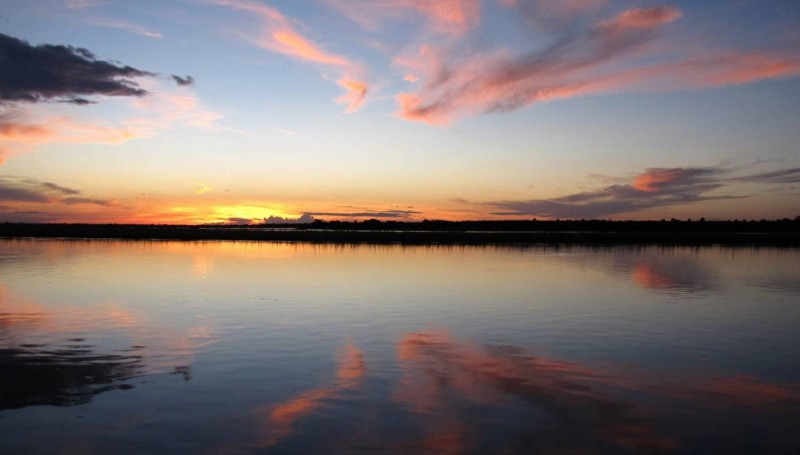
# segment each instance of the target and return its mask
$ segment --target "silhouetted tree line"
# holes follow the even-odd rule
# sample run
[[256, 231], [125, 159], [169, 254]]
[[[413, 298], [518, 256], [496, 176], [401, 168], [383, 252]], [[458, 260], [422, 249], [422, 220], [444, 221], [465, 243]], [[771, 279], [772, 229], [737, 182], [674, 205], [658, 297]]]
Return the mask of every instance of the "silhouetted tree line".
[[358, 222], [318, 220], [310, 224], [252, 225], [150, 225], [96, 224], [34, 224], [0, 223], [0, 237], [40, 237], [186, 240], [249, 240], [334, 243], [423, 244], [656, 244], [691, 245], [725, 244], [734, 245], [800, 246], [800, 217], [796, 219], [724, 221], [686, 220], [634, 221], [585, 220], [456, 221], [428, 220], [417, 222], [367, 220]]
[[[421, 222], [383, 221], [372, 219], [361, 221], [326, 221], [318, 219], [309, 224], [291, 225], [299, 229], [360, 230], [445, 231], [521, 232], [525, 231], [538, 232], [676, 232], [684, 231], [689, 232], [800, 232], [800, 216], [793, 219], [786, 218], [775, 220], [744, 220], [708, 221], [704, 218], [681, 220], [676, 219], [653, 221], [634, 221], [590, 220], [536, 220], [464, 221], [425, 220]], [[267, 229], [271, 225], [262, 225]], [[284, 228], [290, 225], [280, 225]]]

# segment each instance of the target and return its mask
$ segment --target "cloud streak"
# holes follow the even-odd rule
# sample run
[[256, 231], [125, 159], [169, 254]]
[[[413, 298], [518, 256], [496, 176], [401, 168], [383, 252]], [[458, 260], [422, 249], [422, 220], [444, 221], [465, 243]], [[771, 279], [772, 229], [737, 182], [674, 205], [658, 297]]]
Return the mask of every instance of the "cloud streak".
[[328, 0], [330, 4], [361, 26], [370, 30], [377, 30], [384, 22], [405, 16], [413, 20], [421, 17], [426, 21], [428, 30], [436, 33], [454, 35], [460, 35], [477, 26], [480, 19], [480, 6], [478, 0], [439, 0], [435, 1], [425, 0]]
[[[552, 38], [545, 47], [519, 52], [503, 49], [486, 52], [445, 50], [430, 44], [421, 47], [420, 55], [401, 58], [398, 62], [416, 73], [427, 68], [421, 89], [415, 93], [401, 93], [395, 97], [400, 107], [398, 114], [401, 118], [433, 124], [447, 124], [465, 116], [518, 110], [539, 102], [602, 93], [655, 91], [689, 89], [749, 83], [757, 80], [791, 77], [800, 74], [800, 57], [794, 52], [721, 50], [703, 51], [670, 48], [662, 39], [672, 25], [682, 17], [683, 11], [671, 6], [631, 8], [606, 19], [594, 17], [602, 2], [565, 2], [556, 7], [551, 1], [528, 3], [506, 2], [509, 6], [522, 9], [538, 31]], [[550, 28], [541, 24], [548, 22], [558, 24]], [[538, 45], [542, 40], [531, 40]]]
[[587, 191], [549, 199], [536, 199], [516, 201], [497, 201], [484, 203], [496, 209], [491, 215], [512, 216], [539, 216], [549, 218], [597, 218], [631, 213], [658, 207], [684, 205], [707, 201], [714, 201], [746, 197], [714, 193], [715, 190], [722, 190], [732, 183], [745, 182], [769, 184], [788, 184], [800, 182], [800, 167], [769, 172], [730, 176], [733, 170], [717, 167], [704, 167], [702, 168], [650, 168], [633, 178], [632, 184], [615, 184], [591, 191]]
[[307, 212], [308, 215], [319, 216], [330, 216], [340, 218], [380, 218], [403, 219], [407, 219], [416, 214], [420, 214], [422, 212], [410, 210], [392, 210], [376, 211], [366, 210], [368, 211], [344, 212]]
[[80, 191], [53, 183], [30, 178], [11, 176], [0, 176], [0, 204], [28, 203], [65, 204], [69, 205], [84, 204], [91, 204], [103, 206], [112, 206], [112, 200], [82, 197]]
[[96, 20], [91, 22], [91, 25], [110, 28], [113, 28], [129, 32], [150, 38], [157, 39], [163, 38], [163, 35], [144, 26], [124, 21], [116, 20]]
[[244, 39], [254, 45], [269, 51], [285, 55], [297, 60], [318, 65], [338, 71], [341, 75], [336, 83], [345, 89], [346, 93], [335, 100], [346, 105], [345, 112], [350, 113], [359, 110], [363, 103], [368, 90], [368, 85], [358, 75], [363, 72], [360, 65], [343, 56], [326, 51], [311, 39], [298, 32], [292, 25], [289, 19], [278, 10], [266, 5], [240, 0], [215, 0], [215, 4], [250, 13], [259, 19], [260, 31], [256, 34], [241, 35]]

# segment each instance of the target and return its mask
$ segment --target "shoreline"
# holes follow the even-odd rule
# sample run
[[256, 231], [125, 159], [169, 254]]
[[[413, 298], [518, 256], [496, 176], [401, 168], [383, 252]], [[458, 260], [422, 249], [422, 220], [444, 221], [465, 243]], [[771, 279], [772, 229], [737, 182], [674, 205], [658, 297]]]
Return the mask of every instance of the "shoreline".
[[800, 232], [793, 229], [785, 230], [758, 230], [747, 232], [725, 231], [710, 229], [653, 229], [564, 230], [553, 229], [532, 231], [508, 230], [445, 230], [441, 229], [419, 230], [424, 226], [416, 226], [416, 230], [404, 229], [348, 229], [336, 228], [318, 229], [305, 227], [217, 226], [139, 225], [35, 224], [0, 223], [0, 238], [122, 239], [127, 240], [238, 240], [344, 244], [461, 245], [569, 244], [598, 245], [677, 245], [692, 246], [711, 245], [800, 247]]

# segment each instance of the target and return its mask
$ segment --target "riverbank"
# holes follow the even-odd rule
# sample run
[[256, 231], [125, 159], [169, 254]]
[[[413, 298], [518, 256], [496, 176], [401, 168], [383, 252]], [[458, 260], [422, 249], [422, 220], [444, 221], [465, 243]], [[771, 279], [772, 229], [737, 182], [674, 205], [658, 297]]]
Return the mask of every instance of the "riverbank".
[[[52, 238], [197, 240], [241, 240], [328, 243], [489, 245], [496, 244], [600, 244], [607, 245], [640, 244], [671, 245], [740, 245], [800, 247], [800, 231], [775, 225], [772, 230], [756, 224], [753, 229], [736, 231], [727, 225], [720, 225], [718, 229], [683, 226], [664, 226], [660, 230], [657, 225], [627, 225], [608, 222], [597, 229], [573, 229], [580, 226], [560, 226], [538, 222], [541, 229], [533, 230], [505, 229], [481, 230], [469, 230], [455, 224], [449, 229], [443, 229], [439, 226], [427, 226], [422, 223], [405, 223], [401, 226], [374, 226], [370, 230], [360, 222], [357, 229], [350, 226], [321, 227], [299, 226], [270, 227], [260, 226], [212, 226], [85, 224], [28, 224], [0, 223], [0, 237], [10, 238], [29, 237]], [[792, 220], [791, 225], [799, 224]]]

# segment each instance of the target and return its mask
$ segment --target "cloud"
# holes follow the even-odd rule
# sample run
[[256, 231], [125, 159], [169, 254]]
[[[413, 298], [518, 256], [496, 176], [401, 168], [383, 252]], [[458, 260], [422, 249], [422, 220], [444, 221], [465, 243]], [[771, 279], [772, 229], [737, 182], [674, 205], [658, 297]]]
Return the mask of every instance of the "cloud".
[[286, 218], [278, 216], [269, 216], [268, 218], [264, 218], [264, 224], [306, 224], [310, 223], [314, 221], [314, 216], [309, 213], [303, 213], [300, 217], [296, 218]]
[[149, 95], [141, 98], [137, 97], [122, 102], [118, 110], [126, 116], [120, 120], [101, 118], [76, 118], [65, 113], [61, 114], [52, 106], [44, 107], [23, 103], [0, 116], [0, 158], [7, 158], [30, 150], [37, 146], [60, 143], [65, 144], [93, 143], [118, 144], [137, 138], [149, 137], [159, 132], [181, 126], [221, 130], [226, 128], [216, 123], [223, 117], [203, 105], [192, 92], [182, 88], [166, 87], [163, 82], [152, 80], [146, 84]]
[[595, 218], [625, 214], [660, 207], [690, 204], [706, 201], [719, 200], [747, 197], [710, 193], [725, 188], [730, 182], [749, 182], [769, 184], [782, 184], [800, 182], [800, 168], [786, 169], [777, 171], [736, 176], [727, 176], [735, 170], [716, 167], [704, 167], [702, 168], [651, 168], [634, 177], [632, 184], [615, 184], [592, 191], [588, 191], [550, 199], [537, 199], [517, 201], [499, 201], [484, 203], [498, 209], [493, 215], [515, 216], [519, 215], [536, 216], [551, 218]]
[[238, 217], [231, 217], [227, 220], [229, 224], [236, 225], [248, 225], [252, 224], [255, 220], [255, 219], [244, 218]]
[[67, 0], [66, 5], [67, 9], [82, 9], [98, 7], [107, 4], [109, 0]]
[[336, 83], [347, 90], [345, 94], [335, 100], [346, 105], [346, 113], [352, 113], [359, 109], [368, 91], [368, 85], [356, 75], [363, 72], [361, 66], [343, 56], [326, 51], [312, 40], [296, 30], [288, 19], [278, 10], [269, 6], [241, 0], [215, 0], [215, 4], [251, 13], [260, 21], [260, 32], [253, 34], [241, 34], [244, 39], [254, 45], [273, 52], [285, 55], [298, 60], [319, 65], [339, 71], [341, 76]]
[[501, 4], [509, 8], [516, 8], [528, 22], [539, 30], [547, 32], [556, 32], [573, 23], [579, 21], [590, 13], [594, 13], [606, 4], [607, 0], [501, 0]]
[[800, 183], [800, 168], [789, 168], [780, 170], [762, 173], [733, 177], [727, 180], [731, 181], [746, 182], [769, 183], [781, 184], [792, 183]]
[[104, 206], [111, 206], [113, 205], [111, 201], [102, 199], [95, 198], [75, 197], [70, 197], [59, 200], [59, 202], [70, 205], [85, 204], [92, 204]]
[[110, 28], [114, 28], [130, 32], [150, 38], [159, 39], [164, 36], [160, 33], [152, 30], [144, 26], [123, 21], [117, 20], [94, 20], [89, 23], [92, 25]]
[[[550, 41], [546, 46], [515, 52], [504, 48], [481, 52], [471, 48], [446, 50], [431, 44], [422, 45], [418, 54], [407, 54], [395, 59], [395, 64], [424, 77], [416, 93], [401, 93], [396, 96], [401, 119], [445, 125], [464, 116], [517, 110], [539, 102], [602, 93], [680, 90], [748, 83], [758, 80], [791, 77], [800, 74], [800, 58], [795, 51], [786, 51], [675, 49], [662, 39], [668, 27], [683, 15], [679, 9], [669, 6], [632, 8], [605, 19], [594, 18], [603, 2], [567, 2], [556, 4], [548, 0], [516, 5], [527, 13]], [[531, 46], [541, 46], [542, 39], [536, 39]], [[551, 28], [541, 26], [543, 22], [552, 24]], [[552, 15], [560, 19], [554, 22], [549, 20]]]
[[137, 137], [143, 133], [129, 126], [111, 126], [106, 124], [78, 121], [66, 116], [38, 119], [26, 110], [19, 110], [0, 115], [0, 148], [3, 152], [0, 158], [6, 158], [28, 150], [37, 145], [52, 143], [102, 143], [115, 144]]
[[69, 46], [45, 44], [34, 46], [25, 41], [0, 33], [0, 57], [3, 61], [4, 70], [0, 72], [0, 102], [31, 102], [54, 101], [78, 104], [85, 104], [90, 101], [82, 97], [95, 95], [110, 96], [131, 96], [138, 97], [148, 94], [132, 78], [153, 77], [155, 74], [128, 66], [119, 66], [113, 63], [97, 59], [95, 55], [86, 49]]
[[650, 28], [671, 22], [676, 20], [682, 16], [681, 11], [673, 7], [663, 6], [656, 6], [648, 8], [634, 8], [625, 11], [611, 21], [602, 23], [601, 26], [614, 30], [629, 28]]
[[[156, 132], [182, 125], [212, 128], [224, 128], [216, 123], [222, 116], [203, 106], [191, 91], [163, 87], [164, 83], [153, 73], [97, 59], [89, 50], [70, 46], [46, 44], [35, 46], [16, 38], [0, 34], [0, 59], [3, 63], [3, 69], [0, 73], [0, 106], [7, 109], [0, 114], [0, 160], [28, 150], [37, 145], [53, 143], [99, 143], [116, 144], [135, 138], [150, 136]], [[51, 103], [41, 108], [43, 101], [78, 105], [95, 104], [95, 100], [84, 98], [88, 97], [111, 97], [124, 104], [117, 112], [136, 112], [132, 117], [114, 122], [104, 118], [90, 119], [77, 119]], [[172, 79], [182, 88], [194, 83], [192, 76], [182, 77], [173, 75]]]
[[193, 182], [201, 187], [194, 192], [199, 195], [212, 190], [215, 188], [209, 186], [202, 182], [196, 181]]
[[178, 86], [190, 86], [194, 85], [194, 78], [191, 76], [182, 77], [175, 75], [171, 75], [172, 79], [176, 82]]
[[390, 210], [378, 211], [366, 210], [368, 211], [348, 212], [307, 212], [311, 215], [318, 216], [329, 216], [345, 218], [381, 218], [404, 219], [412, 217], [414, 215], [422, 212], [409, 210]]
[[113, 204], [110, 200], [82, 197], [80, 191], [53, 183], [30, 178], [11, 176], [0, 176], [0, 203], [51, 203], [72, 205], [79, 204], [91, 204], [107, 206]]
[[357, 111], [363, 103], [367, 94], [368, 89], [367, 85], [362, 82], [345, 78], [342, 78], [336, 83], [347, 90], [345, 94], [336, 99], [337, 102], [347, 105], [346, 112], [351, 113]]
[[439, 0], [435, 1], [425, 0], [328, 0], [330, 4], [339, 10], [352, 20], [370, 30], [376, 30], [383, 22], [405, 16], [415, 19], [420, 15], [426, 20], [428, 29], [434, 32], [445, 34], [460, 35], [473, 28], [478, 24], [480, 17], [480, 8], [478, 0]]

